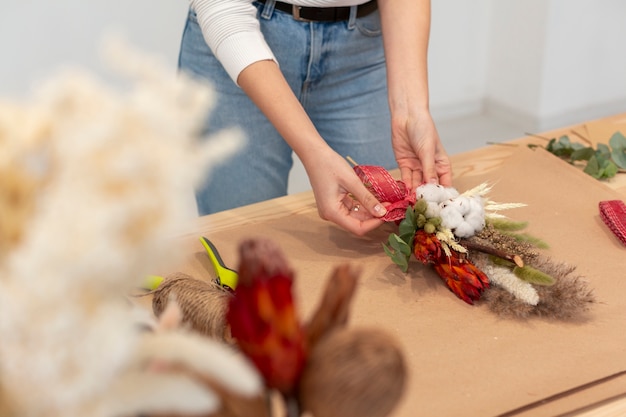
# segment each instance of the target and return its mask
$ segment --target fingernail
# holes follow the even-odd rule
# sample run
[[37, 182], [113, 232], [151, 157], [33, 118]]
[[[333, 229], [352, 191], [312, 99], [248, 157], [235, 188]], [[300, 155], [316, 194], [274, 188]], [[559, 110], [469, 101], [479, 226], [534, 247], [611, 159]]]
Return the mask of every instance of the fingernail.
[[379, 204], [377, 204], [374, 208], [375, 212], [379, 215], [382, 216], [386, 214], [387, 212], [386, 208], [383, 206]]
[[428, 182], [432, 184], [437, 184], [439, 183], [437, 178], [431, 178]]

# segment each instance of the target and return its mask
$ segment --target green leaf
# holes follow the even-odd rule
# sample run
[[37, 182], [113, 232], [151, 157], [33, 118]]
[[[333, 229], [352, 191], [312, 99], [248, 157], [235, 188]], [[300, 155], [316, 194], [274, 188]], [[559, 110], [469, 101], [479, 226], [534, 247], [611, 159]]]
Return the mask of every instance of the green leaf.
[[626, 148], [620, 148], [616, 149], [614, 148], [611, 153], [611, 157], [616, 166], [620, 167], [618, 168], [626, 169]]
[[404, 219], [400, 222], [398, 232], [401, 239], [409, 245], [411, 245], [415, 232], [417, 228], [416, 223], [416, 214], [414, 210], [409, 206], [406, 211]]
[[597, 155], [592, 156], [589, 160], [583, 171], [588, 174], [597, 179], [600, 175], [600, 165], [598, 161], [600, 157], [596, 154]]
[[388, 239], [389, 246], [395, 251], [400, 253], [406, 256], [410, 256], [411, 252], [411, 248], [405, 241], [395, 234], [391, 234]]
[[603, 165], [603, 178], [611, 178], [615, 176], [618, 172], [619, 168], [618, 167], [613, 161], [609, 160], [605, 160], [605, 162]]
[[570, 147], [571, 145], [571, 143], [568, 136], [566, 135], [562, 135], [558, 140], [560, 144], [564, 147]]
[[404, 255], [400, 252], [394, 250], [387, 246], [388, 245], [383, 244], [383, 248], [385, 252], [391, 259], [394, 263], [400, 267], [403, 272], [408, 272], [408, 265], [409, 257]]
[[532, 284], [544, 286], [550, 286], [555, 284], [556, 282], [555, 278], [545, 273], [527, 265], [523, 267], [516, 266], [513, 270], [514, 274], [519, 278], [523, 280]]
[[597, 179], [606, 179], [614, 177], [618, 173], [618, 168], [614, 162], [610, 160], [596, 154], [589, 161], [587, 165], [584, 169], [584, 173], [585, 172]]
[[626, 149], [626, 138], [621, 132], [617, 131], [612, 136], [609, 140], [609, 143], [612, 149]]
[[621, 168], [626, 169], [626, 138], [621, 132], [617, 131], [612, 136], [609, 141], [609, 143], [612, 149], [611, 156], [613, 161], [617, 166]]
[[577, 161], [582, 160], [588, 161], [592, 156], [596, 154], [596, 152], [593, 148], [589, 147], [583, 147], [581, 148], [576, 150], [572, 152], [571, 156], [571, 160], [573, 161]]
[[611, 152], [610, 148], [606, 144], [600, 143], [596, 146], [598, 147], [597, 152], [597, 154], [605, 158], [610, 158]]

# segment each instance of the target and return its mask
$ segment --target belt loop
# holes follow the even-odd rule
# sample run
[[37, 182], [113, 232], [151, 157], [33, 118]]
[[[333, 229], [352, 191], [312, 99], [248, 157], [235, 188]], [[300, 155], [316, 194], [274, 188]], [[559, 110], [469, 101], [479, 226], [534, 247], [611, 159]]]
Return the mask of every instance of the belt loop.
[[267, 20], [271, 19], [275, 6], [276, 0], [266, 0], [261, 14], [261, 17]]
[[350, 6], [350, 12], [348, 22], [348, 28], [349, 30], [353, 30], [356, 26], [356, 20], [357, 16], [358, 6]]

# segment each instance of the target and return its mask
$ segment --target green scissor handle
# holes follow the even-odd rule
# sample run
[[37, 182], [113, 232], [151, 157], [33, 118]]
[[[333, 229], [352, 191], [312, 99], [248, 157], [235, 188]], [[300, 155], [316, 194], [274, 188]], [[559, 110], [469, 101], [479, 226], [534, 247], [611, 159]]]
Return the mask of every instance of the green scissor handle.
[[142, 286], [145, 290], [152, 291], [159, 287], [159, 285], [163, 282], [164, 278], [164, 277], [159, 276], [155, 275], [148, 275], [150, 276], [146, 277], [144, 281]]
[[217, 249], [210, 240], [205, 237], [201, 237], [200, 240], [202, 244], [205, 248], [217, 275], [216, 282], [223, 287], [230, 290], [235, 290], [238, 282], [238, 273], [234, 270], [225, 266], [224, 262], [223, 262]]

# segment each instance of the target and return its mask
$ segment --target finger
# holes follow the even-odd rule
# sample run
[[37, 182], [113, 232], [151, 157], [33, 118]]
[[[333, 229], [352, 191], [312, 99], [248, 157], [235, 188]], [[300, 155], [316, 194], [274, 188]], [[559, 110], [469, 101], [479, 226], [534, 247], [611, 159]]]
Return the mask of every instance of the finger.
[[425, 182], [435, 183], [439, 183], [439, 176], [435, 167], [435, 153], [433, 148], [429, 147], [425, 147], [420, 151], [419, 157], [422, 167], [422, 181]]
[[439, 179], [439, 183], [444, 186], [448, 187], [452, 186], [452, 167], [448, 156], [444, 154], [444, 156], [439, 158], [436, 163]]
[[401, 176], [402, 180], [408, 189], [412, 189], [417, 187], [422, 181], [421, 176], [421, 171], [414, 170], [409, 167], [400, 167]]
[[445, 187], [451, 187], [452, 185], [452, 174], [451, 170], [447, 170], [449, 171], [442, 172], [439, 176], [439, 184], [440, 184]]
[[388, 212], [384, 205], [380, 202], [362, 185], [361, 195], [358, 199], [362, 207], [372, 216], [379, 218], [383, 216]]

